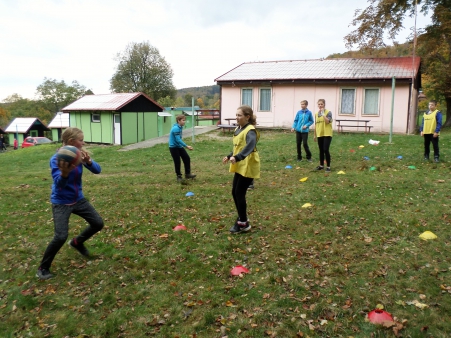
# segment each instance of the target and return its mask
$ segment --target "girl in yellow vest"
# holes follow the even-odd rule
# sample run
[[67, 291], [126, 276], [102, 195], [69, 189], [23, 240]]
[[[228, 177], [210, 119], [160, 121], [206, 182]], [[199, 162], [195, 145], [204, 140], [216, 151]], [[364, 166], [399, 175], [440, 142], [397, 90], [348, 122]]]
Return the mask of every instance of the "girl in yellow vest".
[[429, 160], [430, 147], [430, 143], [432, 142], [434, 151], [434, 160], [437, 164], [439, 161], [439, 136], [442, 123], [442, 113], [436, 109], [437, 102], [434, 100], [429, 101], [429, 112], [424, 113], [420, 129], [421, 135], [424, 139], [424, 159]]
[[238, 215], [237, 220], [234, 225], [230, 230], [231, 233], [237, 233], [249, 231], [251, 226], [247, 217], [247, 212], [246, 193], [254, 178], [260, 178], [260, 161], [256, 146], [259, 138], [259, 132], [255, 129], [256, 122], [256, 118], [251, 107], [247, 106], [242, 106], [237, 109], [236, 115], [236, 119], [238, 126], [234, 131], [233, 142], [233, 151], [227, 156], [223, 158], [223, 165], [230, 161], [230, 172], [235, 173], [233, 180], [232, 190], [232, 194]]
[[331, 172], [330, 166], [331, 158], [329, 150], [332, 139], [333, 132], [332, 127], [332, 114], [329, 110], [325, 109], [325, 99], [319, 99], [317, 104], [319, 109], [315, 114], [314, 141], [318, 143], [319, 152], [320, 156], [320, 165], [315, 168], [316, 171], [324, 169], [324, 161], [326, 161], [327, 166], [325, 170], [327, 172]]

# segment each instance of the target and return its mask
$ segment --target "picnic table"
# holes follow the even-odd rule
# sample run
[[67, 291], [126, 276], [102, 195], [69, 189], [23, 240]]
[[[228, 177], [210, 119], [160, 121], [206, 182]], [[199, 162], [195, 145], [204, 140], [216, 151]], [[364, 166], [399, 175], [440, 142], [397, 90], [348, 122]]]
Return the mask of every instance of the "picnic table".
[[[230, 125], [230, 121], [236, 121], [236, 117], [234, 118], [224, 118], [224, 120], [228, 122], [229, 126]], [[235, 123], [232, 124], [235, 125]]]
[[368, 123], [372, 121], [370, 120], [366, 120], [346, 119], [335, 119], [335, 120], [337, 124], [337, 129], [339, 133], [343, 132], [343, 128], [364, 128], [366, 133], [367, 132], [371, 132], [370, 131], [373, 126], [369, 126]]

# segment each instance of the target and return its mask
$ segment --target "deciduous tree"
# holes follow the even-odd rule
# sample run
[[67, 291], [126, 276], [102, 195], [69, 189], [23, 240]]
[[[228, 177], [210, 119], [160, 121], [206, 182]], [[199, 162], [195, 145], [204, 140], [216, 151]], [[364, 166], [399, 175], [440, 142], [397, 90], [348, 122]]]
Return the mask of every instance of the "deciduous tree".
[[429, 82], [430, 87], [425, 89], [425, 94], [430, 98], [440, 99], [440, 95], [445, 98], [447, 109], [447, 119], [445, 125], [451, 125], [451, 61], [450, 57], [451, 51], [451, 0], [405, 0], [401, 1], [385, 0], [367, 0], [371, 4], [364, 10], [357, 9], [351, 25], [357, 28], [345, 37], [346, 46], [350, 49], [355, 45], [364, 49], [376, 49], [385, 46], [385, 33], [393, 41], [403, 27], [403, 19], [407, 16], [414, 17], [417, 3], [421, 13], [427, 14], [431, 12], [431, 24], [426, 26], [418, 38], [418, 54], [422, 59], [422, 72], [434, 81]]
[[66, 106], [75, 101], [81, 97], [86, 94], [86, 87], [81, 85], [77, 81], [73, 81], [71, 85], [67, 85], [64, 80], [58, 81], [54, 79], [50, 79], [44, 78], [44, 82], [37, 87], [37, 93], [40, 100], [43, 104], [44, 108], [54, 113], [59, 111]]
[[114, 92], [142, 92], [146, 94], [156, 101], [167, 96], [175, 99], [176, 90], [172, 82], [173, 72], [171, 67], [164, 57], [160, 55], [159, 50], [147, 42], [139, 43], [133, 43], [129, 44], [123, 52], [117, 54], [117, 59], [118, 63], [116, 71], [110, 81], [110, 89]]

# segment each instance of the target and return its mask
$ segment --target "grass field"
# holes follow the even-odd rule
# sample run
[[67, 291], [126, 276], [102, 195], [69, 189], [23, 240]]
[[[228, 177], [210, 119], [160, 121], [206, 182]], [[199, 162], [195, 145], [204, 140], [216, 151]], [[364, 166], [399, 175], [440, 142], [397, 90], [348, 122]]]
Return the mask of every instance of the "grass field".
[[[231, 193], [232, 175], [220, 161], [232, 148], [231, 137], [215, 131], [197, 138], [191, 155], [193, 172], [199, 176], [186, 184], [177, 184], [167, 145], [124, 152], [117, 146], [89, 146], [92, 156], [103, 168], [102, 174], [96, 176], [84, 170], [84, 193], [104, 218], [106, 227], [86, 244], [94, 256], [87, 261], [65, 245], [57, 255], [51, 269], [57, 276], [47, 281], [40, 281], [34, 276], [47, 244], [54, 235], [50, 199], [51, 180], [48, 162], [57, 146], [51, 145], [1, 153], [0, 236], [1, 271], [0, 280], [0, 337], [337, 337], [451, 337], [450, 163], [448, 159], [451, 132], [442, 132], [440, 144], [442, 154], [440, 164], [423, 161], [422, 137], [415, 135], [394, 135], [390, 145], [388, 135], [336, 134], [331, 145], [332, 173], [312, 172], [318, 163], [317, 145], [309, 138], [315, 162], [296, 162], [295, 135], [282, 131], [262, 131], [258, 147], [262, 162], [262, 178], [256, 181], [256, 188], [247, 195], [251, 232], [232, 236], [228, 231], [236, 219]], [[394, 316], [395, 326], [379, 327], [365, 321], [367, 313], [379, 305]], [[78, 234], [85, 224], [79, 217], [71, 216], [70, 237]], [[245, 265], [251, 273], [232, 278], [229, 271], [237, 265]], [[437, 234], [437, 240], [423, 241], [418, 236], [427, 230]], [[171, 230], [181, 222], [189, 230], [177, 232]], [[377, 147], [367, 144], [370, 137], [381, 142]], [[185, 196], [188, 191], [195, 193], [191, 198]]]

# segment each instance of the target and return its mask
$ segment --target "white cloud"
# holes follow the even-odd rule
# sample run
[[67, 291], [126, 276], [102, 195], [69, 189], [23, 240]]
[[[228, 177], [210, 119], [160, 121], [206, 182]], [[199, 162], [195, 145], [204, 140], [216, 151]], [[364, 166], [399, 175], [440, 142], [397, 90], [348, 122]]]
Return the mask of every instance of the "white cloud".
[[[174, 72], [174, 83], [177, 88], [211, 85], [217, 77], [244, 62], [266, 60], [307, 59], [325, 57], [333, 53], [346, 51], [342, 38], [353, 29], [349, 25], [357, 8], [363, 8], [367, 5], [361, 0], [308, 1], [304, 0], [230, 0], [226, 1], [210, 0], [131, 0], [126, 2], [118, 0], [5, 0], [0, 3], [0, 39], [2, 43], [0, 57], [0, 101], [16, 92], [24, 97], [33, 98], [37, 86], [41, 84], [45, 77], [70, 82], [74, 80], [100, 94], [109, 92], [109, 81], [115, 70], [115, 56], [131, 42], [147, 41], [157, 48], [171, 65]], [[418, 26], [422, 27], [428, 20], [420, 17]], [[412, 19], [405, 26], [413, 26]], [[403, 41], [408, 33], [398, 40]]]

